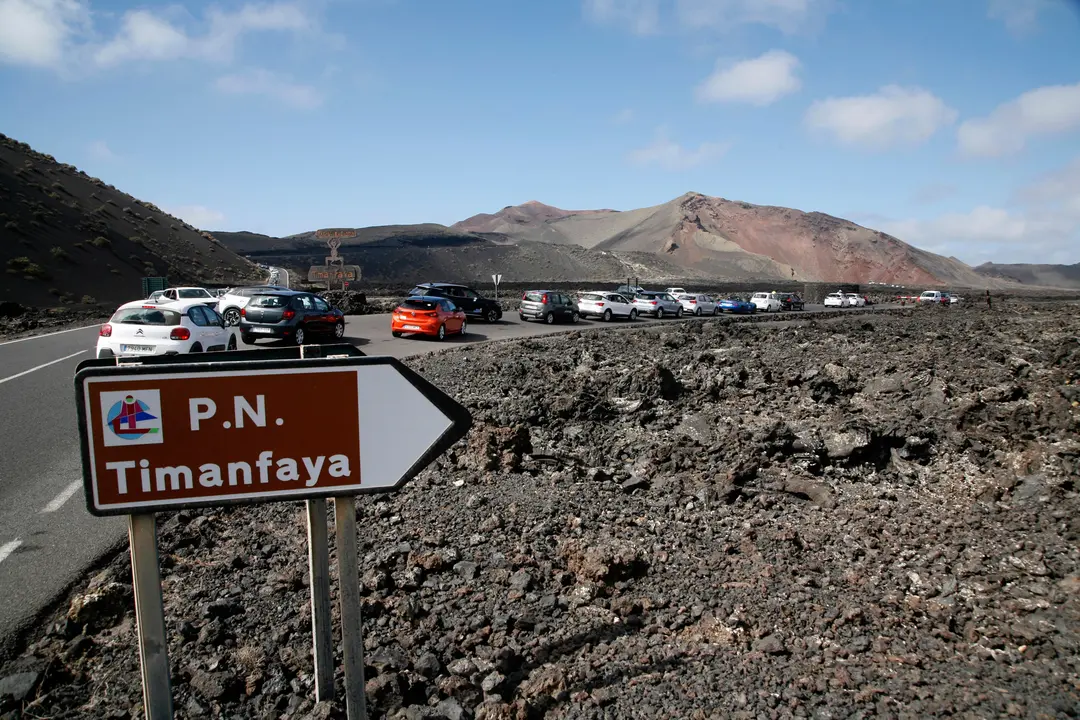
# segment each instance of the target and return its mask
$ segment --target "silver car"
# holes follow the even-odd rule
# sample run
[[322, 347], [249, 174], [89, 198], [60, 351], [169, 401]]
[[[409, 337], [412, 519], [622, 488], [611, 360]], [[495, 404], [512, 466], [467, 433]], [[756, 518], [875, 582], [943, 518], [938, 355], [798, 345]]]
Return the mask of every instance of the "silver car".
[[667, 316], [681, 317], [684, 311], [682, 304], [670, 294], [665, 292], [641, 292], [634, 297], [633, 304], [637, 309], [639, 315], [644, 315], [654, 316], [661, 319]]
[[713, 315], [718, 314], [719, 307], [717, 302], [709, 295], [697, 293], [686, 293], [676, 297], [686, 312], [691, 313], [697, 316], [708, 314]]

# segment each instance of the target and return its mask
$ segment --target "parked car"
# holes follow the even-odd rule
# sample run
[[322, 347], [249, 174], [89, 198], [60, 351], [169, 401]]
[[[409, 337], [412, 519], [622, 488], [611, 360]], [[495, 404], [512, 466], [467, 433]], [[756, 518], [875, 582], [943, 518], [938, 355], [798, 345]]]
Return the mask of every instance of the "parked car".
[[279, 285], [263, 285], [257, 286], [238, 287], [227, 289], [217, 300], [217, 311], [225, 320], [227, 325], [234, 326], [239, 324], [241, 316], [240, 312], [248, 303], [253, 295], [273, 291], [285, 291], [289, 289]]
[[311, 293], [291, 290], [268, 290], [252, 295], [246, 306], [239, 311], [241, 316], [239, 326], [242, 341], [249, 346], [261, 338], [275, 338], [288, 340], [298, 345], [305, 345], [313, 336], [328, 336], [338, 339], [344, 337], [345, 323], [343, 313], [329, 304], [325, 299]]
[[918, 302], [921, 304], [943, 304], [943, 293], [939, 291], [925, 291], [918, 297]]
[[165, 292], [165, 290], [159, 290], [151, 293], [146, 300], [150, 302], [157, 302], [161, 299]]
[[684, 288], [678, 287], [672, 287], [670, 288], [665, 288], [664, 292], [676, 297], [683, 294], [687, 294], [687, 292]]
[[728, 312], [736, 314], [753, 314], [756, 310], [756, 305], [751, 302], [732, 297], [720, 300], [718, 305], [721, 312]]
[[106, 358], [128, 356], [168, 355], [237, 349], [235, 336], [218, 313], [197, 300], [184, 300], [165, 305], [140, 300], [121, 305], [106, 324], [101, 326], [96, 347], [96, 358]]
[[580, 317], [577, 307], [577, 302], [568, 294], [556, 291], [546, 290], [527, 290], [523, 294], [519, 309], [519, 318], [523, 321], [534, 319], [542, 319], [545, 323], [550, 324], [560, 320], [576, 323]]
[[676, 296], [685, 311], [698, 316], [709, 314], [716, 315], [719, 311], [718, 305], [714, 299], [709, 295], [697, 293], [686, 293]]
[[849, 306], [854, 307], [863, 307], [866, 305], [866, 301], [864, 297], [859, 295], [855, 293], [845, 293], [845, 295], [848, 300]]
[[804, 302], [800, 296], [795, 293], [784, 292], [782, 293], [778, 293], [778, 297], [781, 303], [781, 310], [804, 310]]
[[637, 309], [639, 315], [650, 315], [661, 319], [666, 316], [682, 317], [684, 308], [677, 298], [666, 292], [644, 292], [637, 295], [633, 300], [633, 304]]
[[849, 301], [846, 295], [839, 292], [829, 293], [824, 299], [824, 307], [833, 307], [844, 308], [849, 307]]
[[476, 291], [464, 285], [438, 282], [439, 283], [420, 283], [409, 292], [409, 297], [443, 297], [449, 299], [469, 317], [480, 318], [492, 324], [502, 318], [503, 312], [499, 303], [495, 300], [486, 298]]
[[949, 296], [949, 304], [958, 304], [962, 302], [963, 298], [960, 296], [950, 293]]
[[593, 291], [580, 294], [578, 302], [578, 312], [583, 317], [596, 317], [609, 321], [616, 317], [624, 317], [634, 321], [637, 317], [639, 311], [628, 298], [621, 294], [608, 291]]
[[640, 293], [646, 292], [646, 290], [640, 286], [630, 285], [621, 285], [616, 288], [615, 292], [623, 295], [628, 298], [632, 298], [636, 295]]
[[782, 308], [782, 304], [776, 292], [756, 292], [751, 296], [751, 301], [760, 312], [780, 312]]
[[401, 302], [393, 311], [391, 321], [391, 334], [395, 337], [400, 337], [404, 334], [411, 334], [432, 336], [441, 341], [449, 334], [466, 335], [468, 326], [468, 318], [466, 313], [449, 298], [438, 296], [412, 296]]

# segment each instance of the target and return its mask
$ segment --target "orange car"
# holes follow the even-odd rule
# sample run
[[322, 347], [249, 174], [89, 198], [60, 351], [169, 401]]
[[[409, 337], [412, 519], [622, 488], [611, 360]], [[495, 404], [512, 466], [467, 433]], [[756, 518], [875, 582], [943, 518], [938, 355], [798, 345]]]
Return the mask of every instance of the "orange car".
[[467, 315], [450, 300], [446, 298], [427, 296], [414, 296], [406, 299], [392, 312], [391, 329], [393, 337], [400, 337], [405, 333], [435, 336], [439, 340], [443, 340], [447, 334], [465, 335], [467, 328]]

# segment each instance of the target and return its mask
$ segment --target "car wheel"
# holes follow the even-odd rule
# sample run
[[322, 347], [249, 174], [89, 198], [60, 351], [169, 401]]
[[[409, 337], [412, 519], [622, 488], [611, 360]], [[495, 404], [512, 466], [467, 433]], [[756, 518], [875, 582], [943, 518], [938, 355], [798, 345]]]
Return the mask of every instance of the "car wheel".
[[696, 308], [695, 309], [694, 313], [695, 315], [696, 316], [701, 316], [702, 312], [700, 307]]
[[713, 310], [712, 315], [716, 316], [718, 314], [719, 310], [717, 306], [714, 306]]
[[606, 309], [608, 310], [605, 310], [602, 317], [605, 322], [610, 322], [612, 318], [612, 313], [610, 309]]
[[400, 331], [392, 330], [392, 333], [391, 333], [393, 337], [398, 338], [402, 337], [403, 333]]
[[242, 342], [246, 345], [254, 345], [256, 341], [255, 337], [250, 334], [242, 334], [241, 337]]
[[636, 309], [631, 309], [629, 316], [629, 320], [632, 321], [636, 321], [638, 314]]
[[459, 335], [464, 336], [467, 332], [467, 320], [463, 320], [462, 323], [461, 327], [459, 331]]
[[484, 317], [487, 323], [495, 323], [499, 318], [498, 311], [493, 308], [487, 310]]
[[339, 340], [344, 337], [345, 330], [345, 326], [344, 322], [339, 322], [335, 324], [333, 333], [335, 338]]
[[578, 312], [575, 311], [571, 313], [571, 323], [578, 323], [580, 316]]
[[445, 338], [446, 333], [445, 330], [445, 325], [440, 325], [437, 332], [437, 340], [442, 342]]
[[681, 318], [683, 314], [683, 310], [681, 306], [676, 310], [675, 316], [677, 320], [678, 319]]
[[235, 326], [239, 324], [240, 320], [240, 314], [238, 309], [234, 308], [228, 308], [223, 314], [223, 318], [225, 321], [227, 326]]
[[306, 334], [305, 330], [302, 326], [298, 326], [295, 332], [294, 341], [296, 345], [301, 346], [305, 344]]
[[664, 310], [662, 307], [658, 307], [656, 315], [657, 319], [662, 319], [664, 316]]
[[191, 353], [200, 353], [204, 351], [200, 343], [196, 342], [197, 343], [193, 344], [189, 351]]
[[237, 349], [237, 343], [235, 335], [231, 335], [229, 339], [226, 350], [233, 351]]
[[114, 357], [114, 354], [112, 350], [107, 348], [103, 348], [97, 352], [97, 359], [109, 359]]
[[521, 322], [526, 322], [528, 321], [527, 317], [523, 314], [520, 314], [519, 312], [519, 318]]
[[555, 320], [554, 312], [549, 312], [545, 314], [544, 319], [545, 323], [549, 325], [554, 324]]

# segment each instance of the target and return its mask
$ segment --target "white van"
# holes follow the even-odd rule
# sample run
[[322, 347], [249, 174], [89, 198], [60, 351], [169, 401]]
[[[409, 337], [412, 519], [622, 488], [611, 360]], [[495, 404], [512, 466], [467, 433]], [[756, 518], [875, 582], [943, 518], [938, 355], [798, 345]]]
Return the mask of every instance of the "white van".
[[918, 303], [942, 303], [942, 293], [939, 291], [932, 291], [928, 290], [923, 292], [918, 299]]

